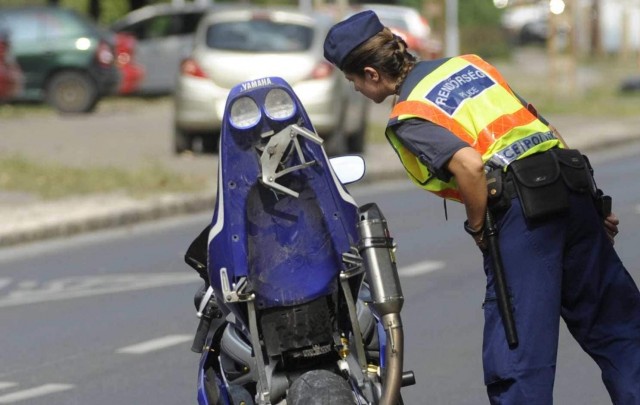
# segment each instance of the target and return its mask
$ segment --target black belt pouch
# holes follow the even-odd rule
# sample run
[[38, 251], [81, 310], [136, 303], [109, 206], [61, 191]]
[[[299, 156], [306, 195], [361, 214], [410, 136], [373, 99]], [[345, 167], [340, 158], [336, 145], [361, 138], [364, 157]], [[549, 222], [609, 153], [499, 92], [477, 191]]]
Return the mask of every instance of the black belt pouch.
[[558, 149], [551, 149], [550, 153], [554, 155], [559, 164], [562, 176], [566, 185], [572, 191], [580, 193], [593, 192], [594, 184], [592, 176], [590, 172], [588, 162], [578, 149]]
[[562, 178], [558, 162], [552, 153], [540, 153], [515, 161], [509, 166], [509, 170], [512, 174], [515, 187], [520, 200], [524, 215], [527, 219], [533, 221], [543, 219], [566, 212], [569, 208], [569, 193]]

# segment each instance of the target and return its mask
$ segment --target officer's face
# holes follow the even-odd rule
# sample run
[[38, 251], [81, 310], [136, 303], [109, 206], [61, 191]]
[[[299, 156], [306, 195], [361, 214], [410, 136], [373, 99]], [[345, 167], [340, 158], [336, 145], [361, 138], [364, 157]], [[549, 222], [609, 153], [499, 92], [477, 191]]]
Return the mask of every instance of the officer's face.
[[346, 79], [354, 85], [354, 89], [362, 94], [376, 103], [381, 103], [390, 95], [394, 94], [394, 87], [381, 75], [374, 68], [365, 68], [364, 74], [360, 75], [352, 74], [345, 74]]

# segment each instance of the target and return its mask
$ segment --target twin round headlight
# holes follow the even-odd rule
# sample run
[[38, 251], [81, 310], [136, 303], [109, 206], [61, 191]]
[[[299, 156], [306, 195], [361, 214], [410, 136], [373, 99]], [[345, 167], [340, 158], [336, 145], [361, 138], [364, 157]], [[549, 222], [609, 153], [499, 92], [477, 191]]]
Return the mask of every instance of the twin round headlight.
[[[254, 126], [260, 121], [262, 113], [259, 107], [252, 98], [246, 96], [235, 100], [231, 106], [229, 118], [231, 124], [238, 129], [248, 129]], [[269, 118], [280, 121], [286, 120], [292, 117], [296, 112], [296, 106], [290, 95], [285, 91], [281, 89], [271, 89], [266, 96], [264, 106], [264, 111]]]

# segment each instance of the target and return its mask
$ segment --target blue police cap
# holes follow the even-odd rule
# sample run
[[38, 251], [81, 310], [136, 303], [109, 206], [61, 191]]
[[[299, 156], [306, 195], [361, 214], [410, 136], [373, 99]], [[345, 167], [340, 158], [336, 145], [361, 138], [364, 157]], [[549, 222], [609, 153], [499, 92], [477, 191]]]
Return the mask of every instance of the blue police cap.
[[341, 68], [344, 61], [351, 51], [384, 29], [384, 27], [377, 16], [373, 11], [368, 10], [356, 14], [338, 23], [331, 28], [328, 33], [324, 43], [324, 57], [332, 63]]

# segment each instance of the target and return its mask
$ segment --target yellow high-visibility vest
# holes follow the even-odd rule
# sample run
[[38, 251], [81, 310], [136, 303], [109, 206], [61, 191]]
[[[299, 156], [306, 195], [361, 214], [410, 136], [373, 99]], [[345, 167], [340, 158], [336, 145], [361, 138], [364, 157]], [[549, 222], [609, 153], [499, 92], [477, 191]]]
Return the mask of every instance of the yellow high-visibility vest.
[[[523, 105], [502, 76], [494, 67], [476, 55], [464, 55], [449, 59], [426, 76], [411, 90], [406, 98], [399, 101], [392, 110], [390, 119], [400, 121], [412, 118], [421, 118], [446, 128], [481, 154], [486, 167], [505, 169], [512, 161], [562, 145], [549, 127]], [[388, 126], [386, 130], [387, 138], [397, 153], [411, 179], [421, 187], [444, 198], [462, 201], [454, 178], [446, 182], [437, 179], [417, 157], [402, 145], [392, 128]]]

